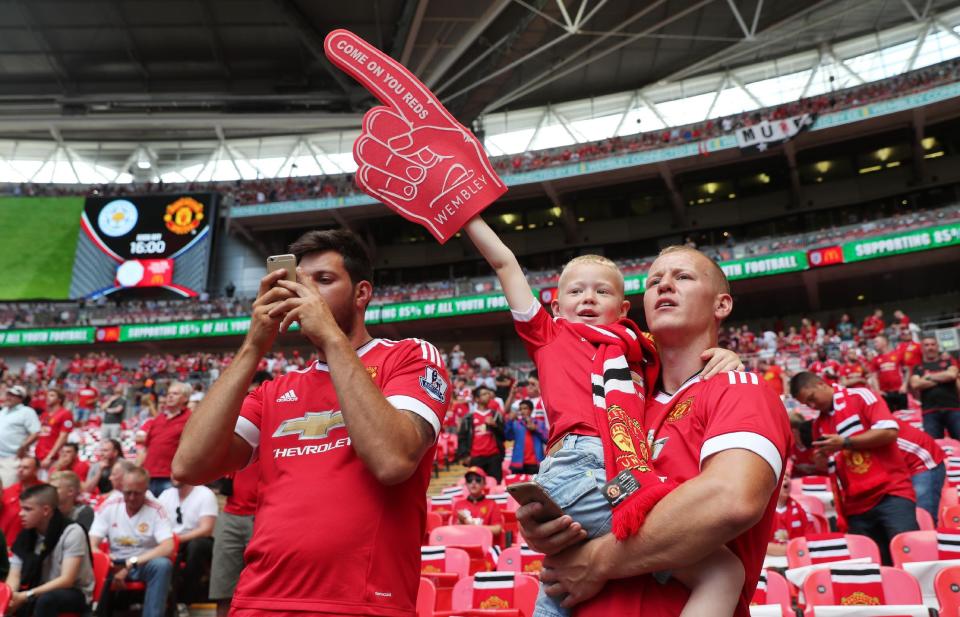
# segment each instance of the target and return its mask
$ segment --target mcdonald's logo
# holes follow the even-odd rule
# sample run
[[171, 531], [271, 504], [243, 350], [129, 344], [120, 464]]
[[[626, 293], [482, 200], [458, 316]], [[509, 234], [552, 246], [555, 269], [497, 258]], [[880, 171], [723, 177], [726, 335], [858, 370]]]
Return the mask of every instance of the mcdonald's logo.
[[808, 251], [808, 262], [810, 267], [820, 267], [844, 263], [843, 249], [839, 245], [832, 246], [815, 249]]

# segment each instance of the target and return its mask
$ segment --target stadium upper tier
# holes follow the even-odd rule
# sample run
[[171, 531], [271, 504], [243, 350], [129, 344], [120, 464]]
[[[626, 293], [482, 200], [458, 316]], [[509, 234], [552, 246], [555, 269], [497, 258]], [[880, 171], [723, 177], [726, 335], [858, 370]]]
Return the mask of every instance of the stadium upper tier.
[[[658, 119], [643, 126], [657, 126], [656, 130], [634, 133], [624, 132], [622, 125], [634, 111], [626, 110], [611, 137], [594, 141], [581, 140], [573, 135], [608, 133], [612, 131], [576, 131], [553, 111], [544, 114], [542, 125], [552, 115], [560, 119], [559, 130], [567, 134], [566, 138], [542, 140], [539, 133], [556, 127], [539, 125], [535, 128], [510, 131], [486, 139], [485, 143], [492, 154], [510, 152], [492, 159], [495, 167], [510, 185], [512, 176], [521, 184], [521, 175], [538, 170], [690, 144], [730, 135], [741, 128], [808, 114], [815, 115], [839, 112], [902, 97], [960, 81], [960, 59], [953, 59], [878, 80], [770, 106], [746, 105], [748, 111], [719, 117], [711, 115], [725, 92], [717, 91], [704, 119], [693, 123], [674, 125], [652, 105], [644, 108]], [[130, 174], [117, 173], [112, 181], [92, 184], [74, 182], [58, 184], [58, 164], [68, 167], [75, 180], [81, 180], [81, 161], [71, 158], [61, 161], [59, 151], [18, 171], [10, 158], [0, 155], [0, 180], [24, 179], [0, 186], [0, 191], [18, 195], [117, 195], [177, 191], [216, 191], [224, 196], [226, 204], [239, 206], [294, 201], [327, 200], [317, 202], [315, 208], [375, 202], [362, 195], [353, 183], [354, 164], [348, 153], [327, 156], [305, 145], [307, 153], [302, 155], [298, 144], [272, 175], [258, 165], [252, 175], [243, 171], [244, 158], [231, 153], [229, 180], [216, 181], [218, 162], [211, 160], [190, 172], [161, 174], [146, 182], [134, 182]], [[140, 171], [150, 171], [149, 152], [144, 148], [136, 162], [144, 167]], [[552, 141], [566, 144], [555, 148], [529, 149], [533, 145]], [[810, 82], [823, 69], [808, 70]], [[691, 110], [703, 102], [688, 101]], [[957, 38], [956, 45], [960, 54], [960, 36], [949, 30]], [[633, 118], [634, 127], [639, 125], [640, 116]], [[517, 148], [518, 138], [527, 146]], [[336, 163], [327, 166], [322, 159]], [[37, 182], [41, 178], [48, 178], [49, 182]], [[345, 203], [342, 198], [356, 196]], [[940, 58], [947, 52], [940, 49]], [[247, 214], [238, 210], [236, 216]]]
[[[27, 303], [10, 303], [0, 306], [0, 328], [9, 329], [69, 326], [103, 326], [125, 324], [153, 324], [244, 317], [249, 314], [250, 298], [210, 298], [205, 296], [186, 300], [140, 300], [117, 303], [105, 300], [88, 303], [65, 302]], [[803, 252], [823, 247], [843, 247], [873, 238], [882, 239], [894, 234], [923, 229], [948, 228], [930, 245], [921, 240], [916, 247], [902, 241], [892, 242], [890, 249], [873, 247], [870, 256], [880, 256], [898, 251], [960, 244], [960, 205], [935, 210], [916, 212], [899, 216], [796, 235], [766, 238], [743, 243], [732, 242], [723, 246], [698, 247], [727, 268], [766, 256], [781, 257], [788, 255], [795, 262], [798, 254], [803, 257], [803, 264], [795, 263], [782, 271], [795, 271], [808, 266]], [[382, 286], [377, 288], [369, 317], [386, 320], [388, 314], [393, 314], [398, 303], [455, 298], [475, 298], [478, 294], [499, 295], [496, 279], [490, 276], [455, 280], [443, 280], [419, 284]], [[642, 292], [642, 275], [652, 262], [654, 255], [617, 261], [628, 280], [627, 292], [633, 294]], [[550, 288], [557, 284], [558, 271], [528, 272], [528, 279], [535, 288]], [[754, 275], [776, 274], [779, 267], [774, 263], [773, 270], [759, 271]], [[749, 277], [749, 273], [739, 273], [729, 270], [732, 279]], [[852, 255], [849, 261], [868, 257]]]

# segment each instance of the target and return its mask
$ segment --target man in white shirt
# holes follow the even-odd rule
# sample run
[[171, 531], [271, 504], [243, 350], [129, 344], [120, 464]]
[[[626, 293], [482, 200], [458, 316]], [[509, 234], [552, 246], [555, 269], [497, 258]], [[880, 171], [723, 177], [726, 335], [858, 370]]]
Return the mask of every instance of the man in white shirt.
[[19, 458], [25, 455], [27, 448], [38, 438], [41, 427], [37, 412], [24, 403], [29, 399], [26, 388], [21, 385], [14, 385], [5, 389], [2, 397], [0, 411], [0, 481], [5, 488], [17, 482], [16, 471]]
[[176, 563], [185, 563], [185, 567], [174, 577], [175, 596], [181, 613], [187, 605], [204, 600], [204, 591], [200, 584], [203, 574], [209, 571], [212, 558], [214, 525], [219, 512], [218, 503], [214, 492], [205, 486], [193, 486], [172, 480], [173, 486], [165, 490], [159, 497], [168, 517], [174, 524], [173, 530], [181, 542]]
[[[141, 468], [137, 467], [124, 474], [122, 482], [122, 495], [109, 497], [96, 511], [94, 522], [89, 534], [92, 549], [97, 551], [102, 540], [108, 539], [110, 548], [110, 557], [113, 563], [111, 580], [121, 582], [128, 580], [145, 582], [146, 588], [142, 613], [143, 617], [163, 617], [173, 569], [171, 558], [174, 544], [172, 526], [161, 504], [148, 496], [149, 474]], [[100, 614], [110, 615], [110, 581], [108, 580], [100, 601]]]

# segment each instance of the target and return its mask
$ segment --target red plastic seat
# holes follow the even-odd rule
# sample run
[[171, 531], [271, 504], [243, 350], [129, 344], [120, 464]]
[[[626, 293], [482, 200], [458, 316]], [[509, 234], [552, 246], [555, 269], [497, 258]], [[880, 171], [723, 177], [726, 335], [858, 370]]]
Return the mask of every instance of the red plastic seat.
[[953, 505], [946, 508], [942, 511], [940, 525], [945, 528], [950, 529], [960, 529], [960, 505]]
[[497, 571], [511, 571], [536, 576], [540, 573], [545, 555], [531, 551], [530, 556], [531, 559], [525, 568], [523, 565], [523, 547], [518, 545], [509, 548], [502, 551], [499, 557], [497, 567]]
[[12, 591], [8, 585], [4, 584], [0, 584], [0, 614], [4, 614], [7, 612], [12, 596]]
[[935, 561], [939, 559], [939, 554], [937, 546], [937, 531], [911, 531], [898, 534], [891, 540], [890, 546], [891, 556], [895, 567], [901, 568], [903, 563], [923, 561]]
[[[849, 557], [837, 557], [836, 561], [868, 557], [874, 563], [879, 564], [881, 560], [879, 549], [874, 541], [870, 537], [851, 534], [844, 535], [850, 553]], [[786, 553], [789, 568], [794, 568], [811, 565], [812, 563], [807, 546], [808, 537], [793, 538], [788, 542]]]
[[792, 494], [793, 499], [799, 503], [809, 514], [822, 516], [826, 517], [826, 510], [822, 500], [812, 495], [804, 494]]
[[452, 611], [447, 613], [440, 612], [434, 613], [438, 617], [448, 617], [455, 615], [466, 617], [532, 617], [539, 588], [539, 582], [536, 578], [523, 574], [515, 574], [514, 606], [504, 609], [482, 609], [473, 606], [473, 576], [460, 580], [454, 588], [453, 595]]
[[[884, 599], [886, 605], [923, 605], [923, 598], [919, 584], [914, 577], [905, 571], [890, 567], [880, 566]], [[807, 607], [808, 614], [812, 614], [812, 606], [835, 605], [830, 569], [813, 571], [806, 579], [803, 585], [803, 592]]]
[[467, 552], [455, 547], [445, 547], [445, 558], [443, 564], [437, 569], [441, 571], [434, 571], [434, 568], [421, 569], [421, 577], [430, 579], [434, 586], [435, 610], [446, 610], [450, 608], [452, 599], [452, 591], [456, 583], [462, 578], [470, 575], [471, 558]]
[[436, 589], [433, 582], [429, 578], [421, 577], [420, 580], [416, 604], [416, 611], [417, 617], [433, 617], [436, 603]]
[[813, 526], [816, 533], [820, 534], [824, 533], [828, 533], [831, 531], [829, 522], [825, 515], [813, 513], [809, 513], [810, 518], [813, 522]]
[[936, 529], [935, 523], [931, 514], [922, 508], [917, 508], [917, 521], [921, 531], [932, 530]]
[[425, 534], [424, 542], [428, 542], [429, 535], [432, 530], [445, 524], [444, 517], [437, 513], [428, 511], [426, 514], [426, 521], [424, 536]]
[[939, 613], [941, 617], [960, 617], [960, 566], [951, 566], [940, 571], [936, 576], [934, 582], [934, 587], [940, 607]]
[[766, 598], [761, 604], [771, 605], [780, 604], [783, 617], [797, 617], [792, 607], [792, 600], [790, 588], [788, 581], [780, 574], [773, 570], [766, 570], [767, 583]]

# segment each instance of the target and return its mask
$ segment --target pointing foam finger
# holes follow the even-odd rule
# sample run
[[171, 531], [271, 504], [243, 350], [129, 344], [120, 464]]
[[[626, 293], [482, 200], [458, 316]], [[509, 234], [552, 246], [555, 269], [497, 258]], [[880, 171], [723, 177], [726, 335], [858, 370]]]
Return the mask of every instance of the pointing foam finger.
[[329, 33], [324, 40], [325, 53], [330, 61], [349, 74], [382, 102], [395, 110], [405, 119], [415, 125], [431, 124], [437, 126], [457, 125], [455, 121], [426, 86], [404, 67], [392, 58], [353, 33], [343, 29], [338, 29]]

